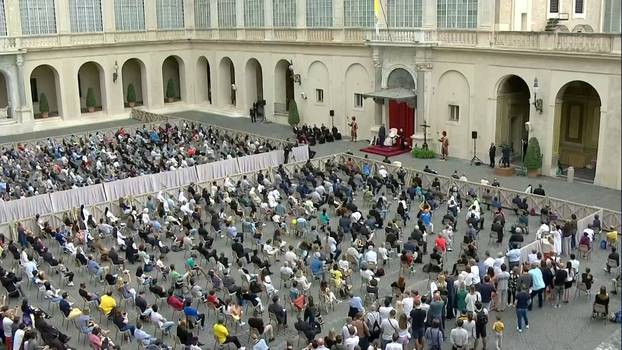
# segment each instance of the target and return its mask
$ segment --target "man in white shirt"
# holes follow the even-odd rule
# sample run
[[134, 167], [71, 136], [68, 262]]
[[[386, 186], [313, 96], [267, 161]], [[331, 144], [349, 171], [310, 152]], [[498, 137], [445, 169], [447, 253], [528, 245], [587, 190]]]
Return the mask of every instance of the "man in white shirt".
[[284, 261], [288, 263], [289, 263], [290, 266], [294, 266], [295, 263], [298, 259], [297, 255], [293, 252], [294, 248], [293, 246], [290, 246], [290, 248], [284, 255]]
[[480, 283], [480, 273], [478, 265], [474, 262], [476, 261], [472, 259], [470, 263], [471, 264], [472, 284], [477, 285]]
[[452, 348], [456, 349], [460, 349], [465, 348], [468, 343], [469, 337], [468, 332], [462, 327], [464, 322], [462, 319], [457, 319], [457, 326], [451, 330], [450, 335], [450, 341]]
[[291, 267], [290, 266], [288, 261], [285, 261], [283, 266], [280, 269], [280, 271], [281, 275], [285, 275], [290, 277], [293, 275], [293, 271]]
[[487, 251], [485, 251], [485, 257], [484, 263], [486, 266], [487, 267], [493, 267], [495, 262], [494, 258], [491, 257], [489, 252]]
[[414, 303], [414, 299], [411, 295], [409, 291], [405, 291], [405, 294], [401, 302], [403, 306], [403, 310], [405, 315], [409, 316], [411, 311], [412, 311]]
[[392, 342], [388, 343], [385, 348], [385, 350], [403, 350], [404, 346], [398, 342], [399, 336], [397, 333], [394, 333], [392, 337]]
[[388, 175], [388, 173], [385, 167], [383, 166], [382, 165], [378, 171], [378, 173], [384, 180]]
[[540, 239], [542, 238], [550, 232], [550, 227], [545, 223], [543, 223], [538, 229], [536, 232], [536, 239]]
[[584, 229], [583, 233], [587, 233], [588, 237], [590, 240], [590, 242], [593, 242], [594, 232], [594, 231], [591, 224], [588, 224], [588, 227]]
[[377, 254], [374, 250], [372, 246], [370, 246], [369, 245], [368, 250], [365, 254], [365, 259], [367, 263], [370, 263], [377, 264]]

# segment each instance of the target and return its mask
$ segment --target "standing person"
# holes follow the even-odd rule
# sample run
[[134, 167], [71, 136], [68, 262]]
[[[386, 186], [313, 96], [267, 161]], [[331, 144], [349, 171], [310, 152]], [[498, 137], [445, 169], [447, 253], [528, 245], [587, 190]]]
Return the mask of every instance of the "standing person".
[[482, 345], [483, 345], [482, 349], [486, 350], [487, 323], [488, 325], [488, 310], [483, 307], [482, 303], [479, 301], [475, 303], [475, 318], [476, 328], [475, 326], [476, 333], [476, 337], [474, 347], [474, 349], [477, 349], [480, 338], [482, 339]]
[[428, 350], [441, 350], [444, 339], [443, 333], [440, 329], [440, 321], [437, 319], [433, 319], [430, 327], [425, 332], [425, 338], [428, 345]]
[[517, 323], [517, 329], [520, 334], [523, 330], [523, 322], [525, 327], [525, 328], [529, 329], [529, 322], [527, 317], [527, 313], [529, 306], [531, 297], [528, 292], [524, 289], [520, 289], [516, 295], [514, 306], [516, 307]]
[[449, 143], [447, 135], [447, 132], [443, 130], [441, 133], [442, 137], [438, 140], [441, 144], [441, 160], [447, 160]]
[[496, 147], [497, 146], [493, 143], [492, 142], [489, 149], [489, 153], [490, 167], [493, 168], [495, 167]]
[[450, 341], [452, 346], [452, 350], [459, 350], [466, 349], [468, 342], [469, 335], [467, 331], [463, 327], [464, 320], [458, 318], [457, 322], [457, 326], [451, 330], [450, 335]]
[[383, 348], [392, 341], [393, 335], [394, 333], [398, 332], [399, 327], [399, 323], [395, 318], [396, 313], [395, 309], [391, 309], [389, 314], [389, 318], [382, 320], [380, 327], [382, 332], [381, 335], [382, 344]]
[[500, 267], [501, 271], [495, 276], [495, 280], [497, 284], [497, 298], [495, 303], [497, 311], [504, 311], [506, 304], [507, 306], [509, 294], [508, 296], [510, 274], [507, 271], [507, 267], [504, 262]]
[[357, 141], [357, 135], [358, 125], [356, 121], [356, 117], [352, 116], [351, 121], [348, 125], [349, 125], [351, 130], [350, 131], [352, 143]]
[[[543, 305], [543, 296], [545, 289], [546, 285], [545, 285], [542, 272], [538, 266], [534, 264], [528, 273], [531, 277], [531, 281], [532, 281], [531, 285], [532, 289], [531, 296], [532, 302], [533, 304], [533, 297], [537, 295], [538, 297], [538, 305], [541, 309]], [[564, 284], [562, 282], [562, 295], [563, 293], [563, 288]], [[531, 309], [532, 305], [531, 303], [528, 309]], [[564, 276], [564, 282], [566, 277]]]
[[284, 148], [284, 164], [287, 164], [289, 160], [289, 155], [292, 149], [292, 146], [288, 137], [286, 140], [286, 144]]
[[492, 328], [495, 333], [495, 342], [496, 350], [501, 350], [502, 346], [504, 328], [504, 324], [502, 320], [501, 319], [500, 315], [496, 314], [496, 321], [493, 325]]

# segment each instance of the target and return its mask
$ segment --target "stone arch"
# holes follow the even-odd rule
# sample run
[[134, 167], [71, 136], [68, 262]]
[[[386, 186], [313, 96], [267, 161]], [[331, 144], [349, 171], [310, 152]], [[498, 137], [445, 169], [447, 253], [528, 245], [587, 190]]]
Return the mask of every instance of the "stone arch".
[[601, 96], [593, 85], [581, 80], [575, 80], [567, 83], [560, 88], [556, 96], [555, 113], [555, 121], [553, 153], [553, 158], [558, 160], [554, 166], [558, 166], [558, 173], [563, 173], [567, 167], [571, 166], [575, 167], [575, 177], [593, 181], [596, 175], [597, 158], [600, 139], [600, 118], [602, 102]]
[[512, 158], [519, 160], [524, 153], [527, 139], [529, 136], [524, 124], [529, 121], [530, 109], [530, 91], [529, 86], [524, 79], [517, 75], [511, 74], [502, 77], [498, 82], [496, 86], [496, 102], [497, 100], [496, 113], [495, 141], [498, 151], [501, 151], [501, 146], [506, 145], [510, 146], [512, 150]]
[[250, 58], [247, 62], [245, 68], [245, 79], [246, 97], [248, 108], [251, 108], [252, 104], [257, 101], [263, 99], [263, 72], [262, 67], [259, 61], [255, 58]]
[[277, 114], [286, 115], [289, 108], [290, 101], [294, 100], [294, 83], [292, 75], [289, 69], [290, 61], [282, 59], [276, 62], [274, 76], [275, 81], [274, 104], [274, 113]]
[[392, 70], [388, 75], [386, 84], [387, 88], [405, 88], [413, 90], [417, 89], [416, 88], [416, 83], [413, 75], [405, 68], [397, 67]]
[[212, 85], [213, 79], [212, 75], [211, 66], [208, 58], [204, 56], [200, 56], [197, 61], [197, 91], [198, 89], [197, 97], [199, 101], [207, 102], [211, 105], [213, 101], [212, 98]]
[[33, 115], [35, 119], [45, 117], [45, 113], [40, 112], [40, 103], [43, 94], [48, 101], [48, 109], [47, 117], [62, 115], [62, 109], [60, 89], [61, 89], [59, 76], [56, 68], [51, 65], [43, 64], [36, 67], [31, 71], [29, 80], [30, 80], [31, 99], [33, 110]]
[[[436, 115], [433, 121], [433, 134], [435, 128], [439, 133], [443, 130], [447, 131], [448, 137], [450, 141], [450, 156], [456, 156], [460, 158], [468, 158], [472, 157], [472, 151], [471, 147], [464, 147], [471, 144], [471, 133], [470, 116], [470, 85], [467, 78], [460, 72], [456, 70], [448, 70], [441, 74], [437, 86], [437, 91], [442, 91], [442, 94], [438, 94], [437, 102]], [[455, 107], [457, 110], [458, 120], [450, 120], [452, 108], [456, 114]], [[485, 130], [477, 130], [481, 132]], [[452, 143], [455, 147], [451, 147]]]
[[124, 107], [131, 107], [128, 101], [128, 91], [130, 83], [134, 88], [136, 98], [135, 105], [139, 106], [145, 104], [145, 97], [149, 96], [146, 92], [148, 85], [146, 80], [147, 78], [146, 67], [143, 61], [137, 58], [128, 58], [122, 65], [121, 71]]
[[231, 58], [227, 57], [223, 57], [220, 62], [218, 67], [219, 85], [219, 96], [221, 96], [219, 103], [222, 106], [227, 106], [227, 105], [235, 107], [237, 103], [237, 90], [238, 88], [235, 77], [235, 67], [233, 62]]
[[106, 100], [105, 76], [103, 67], [98, 63], [94, 61], [88, 61], [80, 66], [77, 74], [80, 100], [80, 109], [83, 113], [92, 111], [88, 105], [87, 107], [87, 101], [89, 89], [92, 89], [95, 99], [94, 111], [105, 111]]
[[[164, 101], [168, 103], [185, 100], [186, 95], [185, 86], [185, 65], [183, 59], [176, 55], [170, 55], [162, 62], [162, 70], [163, 92]], [[172, 87], [170, 96], [166, 94], [171, 80], [172, 82]]]
[[346, 68], [345, 75], [345, 115], [339, 116], [340, 120], [336, 124], [339, 129], [345, 130], [349, 129], [347, 125], [353, 116], [357, 117], [357, 121], [359, 133], [359, 139], [368, 139], [373, 120], [373, 113], [376, 105], [370, 100], [365, 103], [362, 97], [357, 95], [367, 93], [373, 89], [373, 85], [370, 79], [369, 73], [365, 66], [359, 63], [353, 63]]
[[[329, 102], [330, 98], [329, 83], [329, 75], [327, 66], [320, 60], [316, 60], [309, 65], [308, 72], [306, 79], [306, 86], [310, 86], [311, 88], [309, 99], [313, 99], [311, 101], [315, 103], [321, 103], [325, 104]], [[319, 99], [319, 90], [322, 90], [322, 98], [321, 102]]]

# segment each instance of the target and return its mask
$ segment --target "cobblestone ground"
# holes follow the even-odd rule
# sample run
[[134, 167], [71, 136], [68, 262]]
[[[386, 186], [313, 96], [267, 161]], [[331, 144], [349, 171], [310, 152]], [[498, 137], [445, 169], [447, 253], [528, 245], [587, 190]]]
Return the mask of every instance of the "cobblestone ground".
[[[608, 322], [592, 320], [590, 316], [593, 297], [578, 294], [569, 304], [565, 304], [559, 309], [554, 309], [548, 301], [542, 309], [535, 308], [528, 316], [531, 328], [520, 335], [516, 330], [516, 318], [512, 308], [507, 309], [501, 314], [506, 326], [503, 349], [565, 350], [570, 349], [583, 350], [620, 348], [619, 334], [620, 329], [619, 325]], [[72, 338], [70, 345], [79, 349], [87, 349], [82, 340], [78, 340], [78, 333], [73, 325], [62, 326], [62, 315], [56, 307], [38, 299], [35, 287], [23, 286], [31, 305], [39, 306], [54, 313], [54, 317], [51, 322], [67, 332]], [[603, 271], [607, 253], [603, 250], [597, 249], [589, 260], [581, 260], [581, 271], [587, 266], [591, 267], [596, 279], [593, 289], [597, 290], [601, 284], [609, 287], [612, 276]], [[323, 315], [324, 323], [322, 336], [332, 329], [340, 330], [344, 322], [348, 307], [346, 302], [336, 305], [335, 310]], [[283, 349], [286, 339], [294, 342], [294, 349], [302, 348], [304, 344], [293, 329], [294, 317], [289, 315], [289, 329], [278, 333], [277, 340], [270, 345], [272, 349]], [[253, 127], [243, 119], [237, 122], [239, 129], [268, 134], [272, 136], [284, 137], [283, 128], [274, 124], [261, 124]], [[480, 251], [488, 250], [493, 254], [506, 249], [508, 236], [501, 247], [489, 243], [489, 234], [490, 212], [485, 212], [486, 225], [479, 238]], [[552, 195], [564, 198], [565, 193], [577, 196], [576, 192], [581, 191], [585, 200], [598, 201], [598, 194], [602, 189], [586, 191], [577, 184], [569, 185], [568, 189]], [[387, 286], [398, 278], [398, 263], [394, 262], [384, 270], [388, 273], [382, 280], [380, 294], [388, 295], [392, 292]], [[407, 284], [409, 289], [428, 290], [427, 275], [419, 272], [422, 266], [418, 265], [416, 274], [408, 276]], [[63, 287], [78, 306], [83, 304], [77, 292], [80, 281], [90, 282], [89, 275], [81, 274], [74, 267], [76, 287]], [[210, 330], [215, 318], [212, 313], [208, 318], [208, 325], [205, 330], [199, 332], [200, 339], [205, 344], [204, 349], [213, 349], [215, 345]], [[351, 147], [346, 141], [315, 148], [320, 155], [328, 153], [329, 146], [335, 154]], [[191, 115], [183, 114], [187, 117], [200, 118], [216, 124], [232, 127], [227, 119], [218, 117], [205, 118], [205, 114]], [[175, 253], [171, 252], [168, 256], [168, 263], [174, 263], [178, 269], [182, 269], [184, 258], [184, 252]], [[231, 249], [224, 239], [217, 238], [214, 246], [231, 257]], [[241, 326], [236, 333], [245, 345], [248, 340], [248, 326]], [[610, 310], [615, 311], [620, 309], [620, 298], [612, 295]], [[446, 209], [442, 206], [436, 213], [434, 218], [435, 226], [440, 228], [440, 218]], [[165, 306], [160, 309], [169, 320], [177, 321], [169, 307]], [[452, 253], [448, 253], [447, 263], [452, 265], [458, 257], [458, 248]], [[360, 291], [360, 279], [357, 272], [353, 277], [353, 291]], [[530, 224], [532, 233], [527, 237], [527, 241], [532, 241], [537, 219], [532, 217]], [[132, 304], [124, 307], [130, 314], [131, 323], [137, 318]], [[318, 294], [318, 282], [314, 282], [310, 294], [316, 298]], [[97, 283], [89, 283], [89, 287], [104, 292], [104, 286]], [[459, 224], [456, 241], [462, 240], [464, 226]], [[506, 211], [507, 223], [511, 224], [516, 221], [512, 213]], [[501, 180], [502, 185], [510, 187], [516, 178]], [[384, 241], [384, 234], [379, 230], [375, 242], [379, 243]], [[279, 286], [281, 280], [276, 272], [272, 279], [275, 286]], [[270, 236], [273, 229], [272, 224], [268, 224], [265, 229], [265, 235]], [[123, 349], [132, 349], [138, 345], [134, 342], [130, 345], [124, 344]], [[494, 349], [493, 339], [488, 339], [488, 349]], [[412, 222], [404, 229], [407, 234], [412, 231]], [[11, 307], [17, 305], [21, 300], [10, 300]], [[274, 272], [278, 271], [280, 262], [270, 268]], [[1, 263], [6, 267], [12, 264], [6, 259]], [[106, 326], [106, 320], [101, 323], [113, 331], [115, 325]], [[449, 320], [446, 325], [449, 329], [453, 324], [454, 320]], [[147, 324], [146, 330], [153, 333], [153, 327]], [[288, 243], [296, 243], [295, 239], [287, 237]], [[147, 292], [148, 301], [153, 301], [153, 297]], [[137, 266], [129, 266], [133, 274]], [[57, 283], [58, 277], [52, 276], [51, 280]], [[166, 337], [164, 340], [172, 344], [172, 339]], [[494, 319], [496, 312], [492, 312], [490, 319]], [[169, 281], [162, 281], [165, 286], [169, 286]], [[396, 214], [392, 211], [389, 215], [390, 219]], [[361, 206], [360, 195], [356, 203]], [[336, 220], [332, 220], [332, 225], [336, 227]], [[574, 287], [570, 294], [574, 296], [575, 292]], [[264, 319], [267, 323], [267, 315], [263, 314]], [[269, 133], [273, 129], [281, 131]], [[281, 289], [281, 295], [287, 291]], [[445, 349], [451, 348], [445, 343]], [[250, 245], [250, 238], [245, 244]], [[266, 296], [263, 303], [267, 305]], [[234, 276], [239, 279], [238, 275], [234, 272]], [[95, 315], [96, 321], [100, 317]], [[547, 190], [549, 185], [545, 183]]]

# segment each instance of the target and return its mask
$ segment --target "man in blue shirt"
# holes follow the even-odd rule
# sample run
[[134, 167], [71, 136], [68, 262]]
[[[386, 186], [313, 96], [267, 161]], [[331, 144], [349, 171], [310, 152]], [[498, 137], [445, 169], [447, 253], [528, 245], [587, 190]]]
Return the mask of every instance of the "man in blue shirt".
[[539, 308], [542, 308], [543, 304], [543, 293], [545, 289], [545, 285], [541, 269], [536, 265], [532, 265], [532, 267], [529, 271], [529, 275], [531, 275], [532, 279], [531, 303], [529, 306], [528, 310], [531, 310], [533, 304], [533, 300], [534, 296], [538, 295], [538, 300]]
[[205, 315], [197, 312], [199, 311], [196, 308], [192, 307], [192, 303], [191, 300], [186, 300], [185, 303], [183, 311], [186, 317], [194, 318], [196, 321], [200, 323], [201, 328], [204, 328], [205, 320]]
[[324, 279], [323, 272], [324, 274], [323, 268], [324, 263], [323, 262], [320, 258], [320, 253], [316, 252], [313, 256], [310, 262], [310, 268], [314, 277], [319, 277], [323, 280]]
[[67, 292], [64, 292], [63, 291], [61, 300], [59, 302], [59, 308], [66, 318], [67, 317], [68, 317], [71, 311], [71, 304], [67, 299], [68, 295]]
[[142, 344], [146, 346], [151, 344], [155, 342], [156, 338], [147, 333], [146, 331], [142, 330], [142, 321], [141, 323], [140, 321], [136, 323], [136, 328], [135, 328], [133, 336], [135, 337], [137, 341], [142, 342]]

